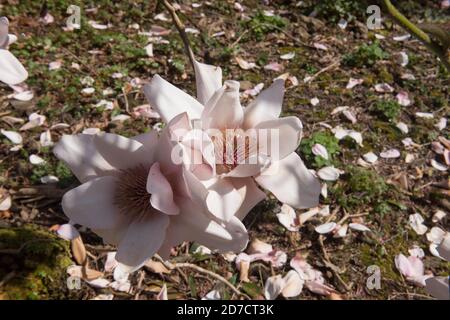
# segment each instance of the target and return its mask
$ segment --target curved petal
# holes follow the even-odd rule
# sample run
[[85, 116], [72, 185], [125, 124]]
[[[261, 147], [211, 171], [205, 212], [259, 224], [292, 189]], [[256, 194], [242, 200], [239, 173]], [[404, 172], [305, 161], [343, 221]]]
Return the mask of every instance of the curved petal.
[[280, 116], [282, 108], [282, 104], [284, 96], [284, 80], [280, 79], [276, 79], [271, 86], [267, 89], [261, 92], [257, 97], [249, 106], [245, 108], [244, 115], [244, 120], [243, 129], [252, 128], [264, 121], [272, 120], [276, 119]]
[[116, 134], [108, 133], [99, 133], [92, 138], [98, 151], [109, 164], [117, 169], [126, 169], [141, 164], [145, 160], [138, 155], [139, 150], [143, 151], [143, 145], [136, 140], [130, 139]]
[[225, 221], [229, 221], [235, 214], [239, 209], [244, 199], [238, 191], [231, 182], [231, 180], [226, 178], [221, 178], [216, 180], [213, 184], [208, 187], [208, 194], [206, 198], [206, 203], [209, 211], [216, 217], [221, 220]]
[[9, 85], [15, 85], [20, 83], [26, 80], [28, 76], [28, 72], [26, 70], [17, 58], [11, 53], [5, 49], [0, 49], [0, 81], [5, 83]]
[[300, 276], [295, 270], [290, 270], [283, 279], [284, 283], [284, 286], [281, 293], [285, 298], [294, 297], [299, 296], [302, 291], [304, 283], [304, 281]]
[[245, 160], [245, 163], [239, 164], [232, 170], [224, 175], [226, 177], [234, 177], [238, 178], [245, 177], [249, 177], [258, 175], [262, 170], [268, 166], [270, 160], [266, 157], [255, 154], [250, 156], [249, 158]]
[[266, 194], [261, 190], [259, 189], [257, 185], [252, 178], [241, 178], [237, 179], [232, 180], [234, 186], [238, 191], [241, 195], [244, 200], [239, 209], [235, 215], [238, 219], [243, 220], [253, 207], [266, 198]]
[[150, 83], [144, 86], [144, 92], [151, 106], [160, 114], [162, 119], [167, 123], [180, 113], [187, 112], [190, 119], [199, 119], [203, 109], [203, 105], [199, 103], [196, 99], [179, 89], [163, 79], [159, 75], [155, 75]]
[[197, 98], [199, 102], [205, 105], [214, 93], [216, 91], [222, 86], [222, 71], [220, 67], [213, 66], [198, 62], [199, 61], [194, 61], [195, 72], [197, 92]]
[[160, 166], [158, 161], [151, 166], [147, 180], [146, 188], [147, 192], [151, 194], [150, 202], [152, 205], [152, 207], [166, 214], [170, 215], [174, 215], [178, 214], [180, 210], [178, 206], [174, 202], [173, 197], [173, 193], [172, 188], [169, 182], [160, 171]]
[[236, 81], [225, 81], [224, 86], [215, 92], [215, 94], [210, 98], [203, 111], [202, 116], [202, 124], [204, 128], [227, 129], [239, 128], [243, 120], [243, 109], [240, 103], [239, 86], [241, 85]]
[[271, 192], [282, 202], [299, 209], [304, 208], [316, 207], [318, 205], [321, 187], [319, 182], [305, 166], [303, 162], [296, 153], [293, 153], [281, 160], [272, 164], [255, 179], [258, 184]]
[[99, 176], [103, 176], [115, 170], [100, 154], [97, 150], [94, 144], [92, 135], [84, 134], [77, 135], [64, 135], [54, 148], [53, 151], [56, 157], [67, 164], [75, 175], [81, 182], [85, 182], [91, 179]]
[[94, 229], [102, 229], [115, 228], [120, 220], [121, 215], [118, 208], [114, 204], [114, 198], [116, 185], [117, 181], [115, 177], [107, 176], [91, 180], [69, 191], [63, 196], [62, 205], [64, 212], [68, 217], [76, 223]]
[[158, 134], [157, 132], [152, 130], [152, 131], [131, 138], [141, 143], [142, 145], [142, 150], [139, 151], [142, 152], [142, 156], [148, 163], [152, 163], [154, 161], [154, 157], [156, 150], [156, 149], [158, 142]]
[[219, 222], [212, 220], [208, 213], [201, 207], [192, 202], [187, 201], [184, 205], [180, 206], [182, 211], [179, 215], [170, 217], [170, 224], [167, 230], [166, 239], [159, 252], [164, 258], [168, 258], [171, 248], [185, 241], [194, 241], [211, 249], [221, 252], [240, 252], [247, 246], [248, 240], [247, 230], [240, 220], [234, 217], [228, 222]]
[[214, 145], [210, 137], [205, 133], [207, 132], [197, 129], [193, 129], [183, 136], [181, 144], [183, 149], [183, 164], [200, 179], [204, 180], [211, 179], [215, 174], [215, 160]]
[[[296, 150], [300, 142], [302, 134], [302, 123], [297, 117], [291, 116], [262, 122], [257, 125], [256, 128], [259, 134], [259, 152], [270, 156], [273, 161], [281, 160]], [[267, 136], [267, 139], [262, 138]]]
[[174, 172], [178, 169], [178, 165], [182, 165], [182, 148], [177, 145], [178, 141], [191, 130], [190, 122], [187, 113], [184, 112], [174, 117], [163, 130], [158, 140], [154, 160], [160, 162], [161, 171], [167, 174]]
[[117, 261], [130, 268], [127, 272], [132, 272], [140, 267], [147, 259], [152, 257], [158, 250], [164, 241], [166, 234], [166, 229], [168, 228], [170, 220], [168, 216], [163, 214], [154, 213], [145, 216], [141, 219], [137, 219], [128, 226], [128, 230], [118, 247], [116, 258]]

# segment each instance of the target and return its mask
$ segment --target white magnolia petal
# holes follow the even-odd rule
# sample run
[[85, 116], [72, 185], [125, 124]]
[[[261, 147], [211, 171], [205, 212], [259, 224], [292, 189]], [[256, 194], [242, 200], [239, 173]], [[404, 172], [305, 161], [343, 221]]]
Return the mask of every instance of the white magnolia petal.
[[378, 160], [378, 156], [372, 152], [369, 152], [363, 155], [364, 160], [372, 164], [376, 162]]
[[202, 113], [202, 125], [206, 128], [212, 128], [221, 130], [224, 129], [230, 129], [239, 128], [243, 122], [244, 112], [240, 102], [239, 89], [240, 83], [236, 81], [225, 81], [224, 85], [218, 90], [214, 94], [208, 101]]
[[151, 194], [150, 202], [154, 208], [166, 214], [170, 215], [174, 215], [178, 214], [180, 210], [178, 206], [174, 203], [174, 197], [172, 188], [169, 182], [160, 171], [160, 166], [158, 162], [155, 162], [151, 167], [147, 179], [146, 188], [147, 192]]
[[295, 211], [293, 208], [286, 204], [283, 204], [281, 208], [281, 212], [277, 214], [278, 221], [288, 230], [294, 232], [298, 231], [300, 227], [300, 223]]
[[20, 133], [14, 131], [10, 131], [1, 129], [0, 132], [6, 137], [14, 144], [15, 144], [19, 145], [23, 143], [23, 139]]
[[114, 170], [114, 169], [100, 154], [94, 144], [92, 135], [81, 134], [77, 135], [64, 135], [54, 148], [53, 151], [57, 158], [65, 162], [80, 181], [85, 182], [92, 178], [99, 176], [102, 176]]
[[362, 224], [358, 223], [350, 223], [348, 226], [352, 229], [358, 231], [364, 232], [367, 231], [371, 231], [368, 227]]
[[213, 290], [209, 292], [201, 299], [204, 300], [222, 300], [221, 296], [220, 291], [216, 290]]
[[336, 228], [337, 224], [334, 222], [331, 222], [327, 223], [320, 225], [315, 228], [315, 231], [320, 234], [324, 234], [328, 233], [332, 231]]
[[283, 99], [284, 95], [284, 81], [281, 79], [276, 79], [273, 83], [269, 88], [261, 92], [253, 102], [245, 108], [244, 117], [244, 121], [243, 128], [252, 128], [261, 122], [278, 118], [281, 112]]
[[340, 178], [339, 177], [341, 172], [342, 171], [332, 166], [328, 166], [322, 168], [317, 171], [317, 174], [322, 180], [327, 181], [335, 181]]
[[281, 292], [281, 293], [285, 298], [294, 297], [298, 296], [302, 292], [304, 281], [300, 276], [295, 270], [290, 270], [283, 279], [284, 283], [284, 286]]
[[260, 138], [258, 142], [260, 152], [266, 153], [270, 157], [272, 161], [282, 160], [289, 155], [295, 152], [300, 142], [303, 127], [301, 122], [296, 116], [292, 116], [260, 122], [255, 128], [258, 130], [258, 136], [262, 137], [265, 132], [268, 139]]
[[151, 106], [160, 114], [162, 119], [167, 123], [176, 116], [186, 111], [190, 119], [199, 119], [204, 107], [195, 99], [189, 95], [163, 79], [159, 75], [155, 75], [150, 83], [144, 86], [144, 93]]
[[408, 134], [409, 130], [408, 126], [406, 126], [408, 125], [402, 122], [398, 122], [396, 125], [396, 126], [402, 133], [407, 134]]
[[428, 241], [435, 244], [439, 244], [444, 238], [446, 233], [445, 231], [438, 227], [433, 227], [426, 235]]
[[217, 250], [221, 253], [228, 252], [241, 252], [247, 246], [248, 240], [248, 236], [246, 228], [238, 218], [234, 217], [227, 223], [223, 222], [218, 222], [211, 219], [211, 215], [193, 203], [188, 203], [180, 207], [182, 211], [179, 215], [171, 216], [171, 222], [167, 231], [165, 242], [159, 253], [165, 257], [169, 257], [170, 248], [185, 241], [194, 241], [213, 250]]
[[423, 224], [424, 220], [422, 216], [418, 213], [416, 213], [409, 216], [409, 224], [418, 235], [422, 235], [426, 233], [428, 228]]
[[194, 61], [195, 72], [197, 92], [197, 98], [204, 106], [214, 93], [216, 91], [221, 88], [222, 84], [222, 71], [220, 67], [213, 66], [198, 62], [199, 61]]
[[329, 158], [328, 152], [326, 148], [323, 145], [319, 144], [314, 144], [312, 148], [312, 153], [315, 155], [320, 156], [325, 159], [328, 160]]
[[215, 216], [220, 219], [224, 221], [229, 221], [236, 213], [239, 209], [242, 204], [244, 199], [229, 179], [223, 179], [219, 178], [215, 183], [208, 188], [209, 192], [206, 199], [206, 203], [209, 211]]
[[80, 235], [77, 229], [71, 224], [64, 224], [58, 227], [57, 233], [60, 237], [66, 240], [72, 240], [80, 236]]
[[71, 220], [78, 224], [91, 228], [105, 229], [115, 227], [120, 220], [121, 214], [114, 204], [114, 198], [117, 181], [115, 177], [106, 176], [91, 180], [69, 191], [63, 196], [62, 205], [64, 212]]
[[165, 238], [166, 230], [169, 224], [169, 217], [166, 215], [157, 213], [146, 216], [131, 223], [128, 227], [128, 231], [120, 243], [117, 251], [116, 260], [122, 264], [130, 268], [130, 273], [139, 268], [149, 258], [159, 250]]
[[45, 163], [46, 161], [42, 158], [41, 157], [34, 154], [33, 154], [29, 156], [29, 160], [31, 164], [36, 165], [40, 165]]
[[6, 197], [0, 200], [0, 211], [5, 211], [10, 209], [12, 204], [12, 200], [11, 196], [7, 195], [6, 196]]
[[283, 159], [272, 164], [255, 179], [259, 185], [273, 193], [280, 201], [298, 209], [314, 207], [318, 205], [321, 188], [320, 184], [316, 177], [308, 170], [301, 159], [296, 153], [293, 153]]
[[247, 253], [251, 255], [251, 254], [260, 253], [267, 254], [273, 251], [273, 246], [256, 238], [255, 239], [251, 241], [247, 249]]
[[123, 169], [130, 168], [139, 164], [142, 164], [142, 159], [136, 156], [137, 152], [142, 147], [141, 143], [133, 139], [127, 138], [116, 134], [108, 133], [101, 133], [94, 136], [93, 141], [98, 151], [107, 162], [113, 167], [117, 169]]
[[450, 233], [448, 232], [447, 232], [442, 241], [438, 246], [437, 249], [438, 252], [441, 257], [448, 261], [450, 261]]
[[400, 151], [396, 149], [390, 149], [380, 153], [380, 157], [387, 159], [396, 158], [400, 157]]
[[285, 283], [281, 275], [277, 275], [275, 276], [269, 277], [266, 281], [264, 291], [264, 295], [267, 301], [268, 300], [273, 300], [282, 292]]
[[253, 207], [266, 198], [266, 194], [261, 190], [260, 190], [255, 182], [252, 178], [241, 178], [239, 179], [233, 179], [232, 182], [234, 186], [239, 192], [241, 195], [242, 199], [244, 199], [239, 209], [235, 215], [238, 219], [243, 220]]
[[108, 252], [104, 267], [106, 273], [107, 272], [112, 272], [118, 265], [118, 261], [116, 260], [116, 256], [117, 252], [113, 251], [115, 252]]
[[25, 81], [28, 77], [28, 73], [23, 66], [12, 53], [5, 49], [0, 49], [0, 81], [10, 85], [15, 85]]

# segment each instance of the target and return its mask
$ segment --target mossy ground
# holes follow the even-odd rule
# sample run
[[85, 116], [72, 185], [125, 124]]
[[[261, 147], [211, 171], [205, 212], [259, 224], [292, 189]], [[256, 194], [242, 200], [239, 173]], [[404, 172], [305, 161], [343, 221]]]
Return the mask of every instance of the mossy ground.
[[[336, 219], [342, 218], [344, 208], [350, 214], [363, 214], [364, 223], [372, 229], [370, 236], [352, 232], [345, 240], [326, 239], [325, 246], [334, 264], [343, 270], [341, 278], [353, 286], [344, 296], [351, 299], [418, 298], [425, 292], [404, 282], [394, 265], [394, 256], [401, 252], [405, 254], [412, 245], [418, 245], [426, 251], [425, 268], [436, 274], [447, 274], [449, 265], [429, 254], [427, 240], [414, 234], [407, 224], [409, 214], [419, 212], [426, 218], [429, 228], [432, 214], [440, 207], [429, 196], [430, 184], [445, 178], [447, 174], [431, 169], [427, 164], [432, 157], [429, 146], [439, 134], [449, 139], [449, 130], [438, 132], [433, 122], [415, 117], [415, 112], [433, 112], [436, 119], [449, 115], [449, 74], [424, 47], [413, 41], [397, 42], [391, 38], [405, 33], [387, 20], [383, 30], [371, 31], [365, 27], [365, 4], [361, 1], [323, 1], [319, 7], [315, 1], [306, 1], [299, 7], [288, 1], [272, 1], [268, 7], [260, 1], [242, 1], [249, 19], [245, 19], [235, 12], [232, 1], [211, 1], [193, 10], [190, 1], [183, 1], [185, 13], [180, 15], [188, 26], [199, 29], [200, 35], [188, 34], [198, 59], [223, 67], [224, 78], [250, 82], [252, 86], [262, 82], [268, 87], [274, 78], [284, 71], [298, 77], [299, 86], [287, 88], [282, 115], [297, 115], [304, 124], [304, 137], [298, 151], [309, 167], [317, 169], [326, 165], [334, 165], [346, 172], [337, 183], [329, 183], [329, 198], [321, 200], [333, 209], [340, 207]], [[171, 23], [154, 19], [155, 15], [165, 10], [154, 1], [93, 1], [63, 0], [47, 1], [47, 7], [56, 22], [46, 27], [37, 22], [43, 2], [10, 0], [0, 11], [11, 20], [11, 32], [22, 35], [12, 49], [29, 71], [28, 85], [36, 92], [32, 105], [13, 103], [1, 98], [0, 114], [25, 118], [32, 112], [47, 115], [47, 126], [61, 122], [69, 123], [70, 129], [52, 134], [55, 142], [63, 132], [68, 134], [92, 127], [129, 136], [151, 130], [155, 120], [135, 119], [120, 124], [109, 121], [111, 116], [145, 103], [145, 98], [139, 90], [130, 90], [129, 80], [136, 77], [146, 80], [157, 73], [187, 92], [194, 93], [194, 79], [180, 39]], [[38, 146], [40, 127], [23, 133], [25, 147], [18, 153], [9, 152], [11, 145], [6, 138], [0, 136], [0, 185], [15, 193], [13, 206], [6, 218], [13, 227], [0, 229], [0, 248], [18, 248], [27, 241], [41, 239], [26, 246], [19, 254], [0, 256], [0, 280], [14, 270], [14, 278], [1, 287], [1, 298], [30, 299], [73, 298], [78, 294], [66, 290], [64, 269], [71, 262], [67, 244], [37, 225], [48, 226], [67, 221], [58, 203], [66, 188], [77, 184], [76, 178], [51, 154], [51, 149]], [[297, 233], [286, 232], [275, 217], [280, 204], [271, 198], [256, 207], [244, 221], [252, 238], [259, 238], [287, 252], [290, 259], [298, 250], [308, 255], [308, 261], [325, 273], [326, 281], [339, 288], [338, 280], [321, 261], [322, 253], [313, 227], [322, 221], [314, 219]], [[370, 168], [359, 168], [355, 161], [368, 151], [379, 153], [388, 147], [404, 150], [401, 140], [406, 137], [394, 126], [397, 120], [408, 124], [411, 138], [421, 146], [413, 150], [417, 158], [411, 165], [399, 160], [382, 160]], [[148, 288], [168, 282], [169, 298], [198, 298], [210, 290], [214, 284], [191, 273], [186, 283], [178, 278], [162, 278], [147, 272], [143, 284]], [[402, 0], [401, 10], [414, 20], [443, 21], [447, 15], [432, 1], [419, 2]], [[228, 277], [234, 284], [238, 278], [236, 268], [219, 256], [184, 256], [181, 249], [177, 260], [194, 262]], [[144, 49], [148, 39], [130, 26], [136, 23], [146, 32], [155, 24], [173, 30], [165, 39], [169, 42], [154, 45], [154, 58], [147, 57]], [[380, 102], [395, 99], [394, 95], [386, 97], [373, 92], [376, 83], [389, 83], [396, 90], [407, 90], [414, 102], [409, 108]], [[259, 297], [265, 278], [273, 272], [266, 264], [255, 263], [250, 270], [251, 283], [242, 288], [253, 297]], [[338, 142], [322, 124], [339, 125], [361, 132], [364, 138], [363, 147], [347, 139]], [[81, 30], [63, 33], [68, 5], [80, 5], [82, 9]], [[21, 188], [39, 186], [41, 177], [48, 174], [59, 176], [60, 184], [38, 194], [23, 196]], [[379, 266], [382, 273], [382, 290], [366, 290], [367, 268], [371, 265]], [[92, 107], [103, 97], [102, 90], [113, 88], [114, 111]], [[359, 121], [353, 124], [330, 112], [338, 106], [351, 106]], [[310, 146], [319, 142], [327, 147], [332, 157], [327, 162], [311, 154]], [[91, 96], [81, 96], [82, 80], [88, 76], [94, 78], [95, 93]], [[405, 173], [410, 181], [407, 191], [390, 184], [398, 173]], [[257, 64], [257, 69], [241, 70], [234, 60], [237, 55]], [[405, 67], [398, 66], [393, 57], [400, 51], [408, 52], [411, 62]], [[37, 153], [47, 161], [45, 166], [37, 167], [29, 165], [28, 156]], [[321, 73], [309, 84], [302, 81], [306, 76], [311, 76], [339, 60], [340, 66]], [[266, 71], [263, 66], [274, 60], [285, 65], [282, 72]], [[100, 245], [102, 241], [88, 230], [81, 235], [86, 243]], [[112, 25], [108, 30], [95, 30], [88, 23], [89, 19]], [[364, 79], [364, 83], [350, 90], [345, 88], [350, 77]], [[49, 71], [47, 64], [56, 60], [63, 60], [62, 69]], [[341, 30], [336, 24], [342, 16], [350, 21], [347, 30]], [[295, 52], [293, 60], [281, 61], [279, 55]], [[314, 50], [315, 41], [328, 46], [328, 51]], [[321, 298], [304, 290], [300, 299]], [[7, 87], [0, 87], [0, 98], [12, 93]], [[276, 17], [263, 16], [264, 10], [275, 10]], [[314, 96], [320, 99], [319, 105], [313, 107], [309, 102]], [[402, 78], [404, 73], [414, 73], [415, 81]], [[37, 213], [32, 219], [22, 213], [36, 209]], [[83, 291], [83, 298], [93, 298], [94, 291]], [[125, 75], [121, 80], [110, 77], [116, 71]], [[307, 17], [314, 9], [318, 10], [316, 19]], [[80, 64], [79, 72], [70, 68], [73, 62]], [[376, 39], [375, 34], [386, 36], [384, 40]], [[445, 220], [439, 226], [444, 229], [448, 227]], [[223, 30], [224, 36], [212, 36]], [[288, 266], [275, 272], [288, 271]], [[18, 131], [20, 124], [11, 128]], [[128, 93], [125, 101], [123, 91]]]
[[4, 227], [0, 228], [0, 280], [8, 276], [6, 275], [11, 275], [0, 289], [0, 298], [5, 299], [61, 299], [69, 297], [68, 289], [64, 289], [64, 283], [67, 279], [66, 268], [73, 263], [71, 259], [68, 242], [61, 239], [45, 229], [30, 224], [20, 227]]

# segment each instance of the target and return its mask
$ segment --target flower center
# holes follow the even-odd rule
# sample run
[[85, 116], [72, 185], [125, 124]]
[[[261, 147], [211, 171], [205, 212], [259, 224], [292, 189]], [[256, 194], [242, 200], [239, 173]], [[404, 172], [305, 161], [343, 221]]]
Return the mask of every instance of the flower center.
[[149, 167], [145, 165], [141, 164], [132, 168], [121, 170], [118, 178], [118, 182], [116, 186], [114, 197], [114, 203], [119, 209], [122, 214], [129, 215], [142, 216], [151, 212], [152, 207], [150, 201], [151, 194], [147, 192], [146, 188], [149, 171]]
[[211, 140], [213, 141], [216, 164], [216, 170], [217, 174], [222, 174], [230, 172], [240, 164], [246, 164], [251, 154], [253, 154], [257, 149], [257, 138], [250, 134], [246, 134], [242, 129], [226, 129], [212, 135]]

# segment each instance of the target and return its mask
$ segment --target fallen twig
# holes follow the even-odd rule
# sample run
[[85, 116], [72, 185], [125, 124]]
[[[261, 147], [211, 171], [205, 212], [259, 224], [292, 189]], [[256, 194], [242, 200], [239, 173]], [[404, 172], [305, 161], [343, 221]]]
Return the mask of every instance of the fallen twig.
[[218, 274], [198, 266], [194, 264], [188, 263], [174, 263], [174, 264], [167, 261], [164, 261], [160, 256], [156, 254], [154, 257], [164, 264], [167, 268], [171, 270], [179, 268], [189, 268], [201, 273], [203, 273], [212, 277], [220, 281], [230, 288], [236, 295], [241, 296], [249, 300], [251, 300], [251, 298], [247, 295], [243, 293], [239, 290], [225, 278]]

